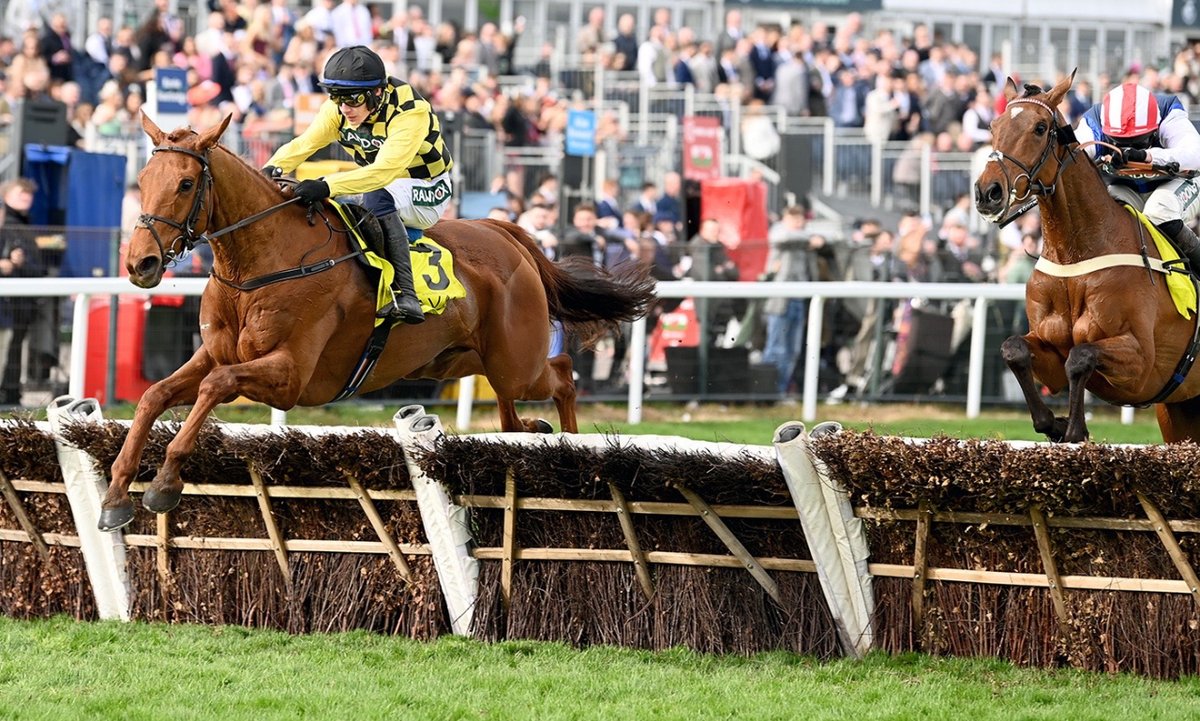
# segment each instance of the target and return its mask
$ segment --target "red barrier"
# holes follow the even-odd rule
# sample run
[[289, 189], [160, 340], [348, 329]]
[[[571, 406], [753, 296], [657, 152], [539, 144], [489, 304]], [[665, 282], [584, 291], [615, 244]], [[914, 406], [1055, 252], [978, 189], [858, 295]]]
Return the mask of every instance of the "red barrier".
[[701, 218], [717, 218], [721, 227], [720, 241], [726, 246], [729, 256], [738, 265], [740, 281], [755, 280], [762, 272], [766, 264], [768, 223], [766, 199], [766, 185], [761, 181], [733, 178], [712, 179], [701, 182]]

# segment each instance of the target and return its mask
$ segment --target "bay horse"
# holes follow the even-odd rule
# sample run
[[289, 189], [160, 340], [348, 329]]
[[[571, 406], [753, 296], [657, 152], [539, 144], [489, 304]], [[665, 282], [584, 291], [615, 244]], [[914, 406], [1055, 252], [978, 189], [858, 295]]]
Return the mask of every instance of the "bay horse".
[[[127, 488], [136, 475], [153, 422], [169, 407], [192, 404], [192, 410], [167, 448], [164, 463], [143, 496], [141, 505], [160, 514], [177, 506], [182, 490], [180, 468], [193, 449], [202, 424], [215, 406], [241, 396], [279, 409], [327, 404], [345, 389], [372, 335], [376, 305], [375, 284], [358, 262], [345, 262], [359, 253], [336, 212], [307, 210], [277, 184], [217, 142], [231, 119], [201, 134], [183, 127], [166, 134], [144, 115], [141, 124], [155, 146], [138, 179], [144, 211], [128, 243], [126, 269], [134, 286], [155, 287], [174, 258], [198, 243], [210, 243], [213, 257], [212, 275], [200, 302], [200, 348], [180, 369], [148, 389], [138, 402], [130, 430], [114, 463], [99, 523], [101, 530], [114, 531], [132, 522], [135, 512]], [[654, 297], [654, 283], [645, 267], [634, 263], [607, 272], [596, 267], [590, 257], [551, 262], [522, 228], [508, 222], [444, 220], [425, 233], [452, 253], [455, 273], [467, 292], [421, 324], [393, 328], [375, 366], [358, 390], [364, 393], [403, 378], [454, 378], [483, 374], [495, 390], [502, 431], [540, 430], [544, 421], [523, 420], [516, 413], [515, 400], [554, 400], [563, 432], [577, 432], [572, 361], [565, 353], [548, 358], [552, 318], [588, 342], [618, 323], [641, 317]]]
[[[1168, 290], [1161, 257], [1138, 218], [1110, 197], [1100, 171], [1078, 142], [1057, 109], [1073, 82], [1074, 72], [1046, 92], [1032, 85], [1021, 95], [1010, 77], [1005, 88], [1007, 107], [991, 124], [993, 152], [975, 185], [975, 206], [985, 218], [1001, 224], [1011, 220], [1036, 199], [1043, 225], [1043, 255], [1025, 287], [1029, 333], [1008, 338], [1001, 346], [1002, 357], [1019, 383], [1035, 429], [1053, 441], [1082, 442], [1088, 438], [1084, 404], [1085, 390], [1112, 404], [1153, 405], [1164, 442], [1200, 441], [1200, 373], [1191, 372], [1199, 335], [1195, 312], [1189, 320], [1177, 310]], [[1067, 416], [1057, 418], [1039, 393], [1038, 380], [1054, 393], [1066, 388], [1068, 392]]]

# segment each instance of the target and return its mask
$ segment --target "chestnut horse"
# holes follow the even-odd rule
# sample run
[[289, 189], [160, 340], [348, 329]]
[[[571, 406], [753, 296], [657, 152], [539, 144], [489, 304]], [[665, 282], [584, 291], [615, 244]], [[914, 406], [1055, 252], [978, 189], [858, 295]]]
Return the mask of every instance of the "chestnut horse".
[[[1042, 267], [1054, 274], [1035, 269], [1025, 288], [1029, 333], [1005, 340], [1001, 353], [1020, 385], [1036, 430], [1054, 441], [1079, 442], [1088, 439], [1084, 405], [1085, 389], [1107, 402], [1125, 405], [1153, 404], [1165, 442], [1200, 441], [1200, 373], [1191, 372], [1198, 321], [1182, 316], [1172, 301], [1156, 248], [1138, 219], [1110, 197], [1100, 172], [1056, 109], [1073, 82], [1074, 73], [1046, 92], [1029, 85], [1022, 96], [1010, 78], [1006, 85], [1007, 109], [992, 122], [993, 153], [975, 185], [976, 207], [984, 217], [997, 222], [1008, 222], [1035, 198], [1040, 209], [1043, 229]], [[1053, 392], [1068, 389], [1067, 416], [1057, 418], [1041, 397], [1035, 378]]]
[[[99, 525], [102, 530], [117, 530], [132, 521], [135, 512], [127, 490], [136, 473], [153, 422], [169, 407], [194, 405], [166, 452], [165, 461], [141, 500], [145, 508], [164, 513], [178, 504], [182, 489], [179, 469], [193, 449], [201, 426], [215, 406], [241, 396], [280, 409], [329, 403], [345, 388], [373, 331], [376, 292], [373, 280], [353, 258], [358, 250], [335, 213], [318, 210], [315, 216], [247, 163], [217, 143], [230, 120], [202, 134], [180, 128], [167, 135], [144, 115], [141, 123], [156, 147], [139, 177], [144, 212], [130, 239], [126, 262], [130, 280], [139, 287], [156, 287], [172, 259], [195, 243], [209, 242], [213, 255], [213, 276], [203, 293], [200, 315], [201, 348], [177, 371], [149, 388], [139, 401], [129, 433], [115, 462]], [[423, 324], [394, 327], [375, 368], [358, 389], [363, 392], [384, 387], [401, 378], [457, 378], [482, 373], [495, 391], [502, 431], [539, 430], [541, 423], [518, 418], [514, 401], [554, 399], [563, 432], [577, 432], [571, 358], [566, 353], [548, 359], [552, 318], [589, 340], [617, 323], [638, 318], [653, 299], [654, 284], [644, 267], [632, 263], [610, 274], [595, 267], [590, 257], [551, 263], [524, 230], [505, 222], [446, 220], [429, 229], [426, 234], [452, 252], [456, 275], [467, 290], [466, 298], [449, 301], [441, 314], [428, 316]], [[254, 281], [292, 270], [292, 279], [259, 285]]]

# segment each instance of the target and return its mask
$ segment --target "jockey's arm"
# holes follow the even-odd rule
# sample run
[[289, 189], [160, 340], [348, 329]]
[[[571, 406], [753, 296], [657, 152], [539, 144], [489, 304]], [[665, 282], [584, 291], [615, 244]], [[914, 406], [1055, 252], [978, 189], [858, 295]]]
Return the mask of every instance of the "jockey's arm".
[[[1085, 144], [1095, 140], [1096, 138], [1094, 131], [1085, 118], [1080, 118], [1074, 131], [1077, 141], [1081, 144]], [[1112, 151], [1094, 144], [1090, 144], [1083, 147], [1084, 151], [1094, 160], [1097, 156], [1097, 151], [1103, 149], [1106, 156]]]
[[1158, 166], [1176, 162], [1181, 170], [1200, 170], [1200, 134], [1189, 120], [1186, 112], [1181, 109], [1171, 109], [1159, 125], [1159, 136], [1163, 147], [1149, 149], [1150, 161]]
[[340, 126], [340, 112], [332, 102], [326, 100], [321, 106], [311, 125], [301, 134], [279, 148], [264, 165], [278, 167], [286, 174], [291, 173], [315, 152], [326, 147], [337, 140]]
[[373, 164], [330, 175], [325, 178], [333, 196], [370, 192], [386, 186], [398, 178], [405, 176], [429, 131], [431, 118], [429, 113], [417, 109], [397, 114], [389, 123], [387, 137], [377, 154]]

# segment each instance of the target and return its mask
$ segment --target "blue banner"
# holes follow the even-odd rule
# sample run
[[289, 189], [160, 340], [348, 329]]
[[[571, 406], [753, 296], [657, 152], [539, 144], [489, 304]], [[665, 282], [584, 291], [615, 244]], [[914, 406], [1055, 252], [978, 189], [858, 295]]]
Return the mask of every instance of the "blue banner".
[[594, 156], [596, 151], [595, 135], [596, 131], [596, 117], [594, 111], [586, 110], [569, 110], [565, 139], [565, 151], [567, 155], [589, 157]]
[[157, 107], [152, 109], [156, 116], [175, 114], [186, 115], [189, 109], [187, 98], [187, 71], [180, 68], [156, 68], [154, 73], [155, 95]]

